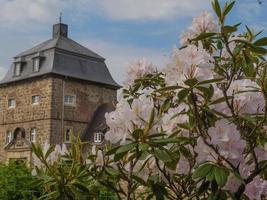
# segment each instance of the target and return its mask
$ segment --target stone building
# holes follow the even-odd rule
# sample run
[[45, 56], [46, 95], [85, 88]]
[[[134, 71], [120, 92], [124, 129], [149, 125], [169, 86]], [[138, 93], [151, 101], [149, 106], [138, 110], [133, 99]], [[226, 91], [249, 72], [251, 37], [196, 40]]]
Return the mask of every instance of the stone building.
[[46, 141], [52, 144], [58, 144], [69, 143], [72, 134], [80, 134], [84, 139], [99, 143], [103, 141], [102, 132], [105, 112], [112, 109], [112, 104], [116, 99], [116, 90], [120, 87], [112, 78], [105, 63], [105, 59], [92, 51], [72, 40], [68, 36], [68, 25], [60, 23], [54, 25], [52, 38], [38, 45], [15, 56], [12, 64], [6, 75], [0, 83], [0, 162], [16, 159], [31, 161], [31, 143], [34, 142], [42, 144]]

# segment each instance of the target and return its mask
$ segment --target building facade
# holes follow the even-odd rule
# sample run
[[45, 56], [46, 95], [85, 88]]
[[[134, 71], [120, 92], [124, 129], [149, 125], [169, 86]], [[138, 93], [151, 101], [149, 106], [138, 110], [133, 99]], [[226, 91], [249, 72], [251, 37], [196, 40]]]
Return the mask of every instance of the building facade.
[[105, 59], [97, 54], [68, 38], [68, 26], [64, 24], [60, 23], [53, 26], [53, 35], [52, 39], [46, 41], [14, 57], [14, 61], [3, 80], [0, 83], [0, 161], [4, 162], [13, 159], [27, 161], [32, 161], [31, 143], [36, 143], [43, 144], [47, 141], [52, 144], [61, 144], [70, 142], [72, 134], [79, 135], [83, 138], [92, 142], [101, 143], [103, 139], [103, 135], [101, 131], [104, 129], [104, 112], [112, 110], [112, 105], [116, 100], [116, 91], [120, 87], [112, 78], [105, 63]]

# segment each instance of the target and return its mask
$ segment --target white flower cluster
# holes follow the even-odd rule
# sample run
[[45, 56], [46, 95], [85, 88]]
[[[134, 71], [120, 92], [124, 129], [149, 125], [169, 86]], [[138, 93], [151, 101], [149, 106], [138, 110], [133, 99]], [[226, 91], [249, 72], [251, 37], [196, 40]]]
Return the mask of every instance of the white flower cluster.
[[137, 128], [144, 128], [149, 119], [151, 111], [154, 107], [153, 101], [151, 97], [147, 97], [147, 95], [143, 93], [138, 99], [134, 99], [131, 106], [128, 101], [122, 98], [116, 105], [116, 110], [105, 115], [107, 126], [108, 124], [109, 130], [105, 135], [105, 139], [111, 141], [112, 143], [116, 143], [120, 142], [121, 144], [125, 143], [127, 138], [131, 138], [132, 132]]
[[152, 63], [147, 60], [143, 58], [133, 62], [130, 66], [127, 72], [127, 77], [125, 81], [122, 83], [126, 86], [132, 85], [136, 79], [138, 79], [148, 74], [151, 74], [156, 71], [156, 69], [153, 65]]
[[201, 81], [201, 80], [208, 79], [213, 77], [212, 67], [212, 63], [213, 59], [209, 53], [200, 45], [198, 47], [194, 45], [188, 45], [187, 47], [180, 50], [176, 48], [174, 48], [172, 59], [172, 62], [169, 64], [167, 66], [163, 71], [165, 73], [166, 77], [166, 81], [167, 85], [176, 85], [177, 83], [181, 85], [186, 78], [196, 78]]
[[194, 18], [192, 24], [188, 29], [188, 30], [181, 35], [181, 39], [180, 42], [183, 46], [184, 45], [188, 44], [188, 40], [196, 37], [202, 33], [217, 32], [218, 28], [218, 25], [216, 21], [213, 16], [209, 12], [205, 11], [206, 12], [202, 12], [198, 17]]

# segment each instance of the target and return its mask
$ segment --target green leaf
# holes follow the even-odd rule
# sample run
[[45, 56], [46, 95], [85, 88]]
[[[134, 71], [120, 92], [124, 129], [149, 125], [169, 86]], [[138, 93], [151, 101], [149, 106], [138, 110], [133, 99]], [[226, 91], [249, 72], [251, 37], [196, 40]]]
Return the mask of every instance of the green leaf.
[[180, 138], [166, 138], [162, 139], [157, 139], [151, 140], [151, 142], [164, 145], [166, 144], [173, 143], [177, 143], [181, 141], [181, 140], [178, 139]]
[[154, 120], [155, 114], [155, 110], [153, 107], [150, 113], [150, 117], [148, 123], [146, 124], [145, 131], [144, 132], [146, 136], [151, 128], [152, 128]]
[[164, 150], [156, 149], [155, 148], [154, 154], [156, 157], [157, 158], [162, 161], [165, 162], [171, 162], [172, 160], [171, 156]]
[[118, 170], [114, 169], [111, 167], [106, 167], [105, 170], [107, 173], [113, 176], [118, 176], [120, 174]]
[[185, 100], [183, 99], [189, 94], [189, 90], [188, 89], [184, 89], [178, 92], [178, 97], [179, 101]]
[[252, 50], [251, 51], [255, 53], [263, 55], [267, 54], [267, 50], [265, 48], [261, 47], [254, 47], [250, 49]]
[[193, 39], [190, 40], [192, 41], [196, 41], [205, 39], [213, 36], [217, 34], [218, 33], [214, 33], [208, 32], [210, 33], [201, 33], [200, 35]]
[[116, 154], [121, 154], [129, 151], [133, 149], [136, 145], [136, 143], [130, 143], [132, 144], [127, 144], [119, 147], [116, 152]]
[[193, 176], [194, 179], [200, 178], [201, 179], [207, 176], [211, 171], [214, 166], [214, 165], [210, 163], [206, 163], [201, 165], [194, 171]]
[[232, 33], [236, 31], [237, 31], [237, 27], [233, 26], [223, 26], [222, 28], [222, 32], [227, 34], [228, 33]]
[[195, 78], [190, 78], [192, 79], [188, 79], [184, 81], [184, 83], [192, 88], [193, 87], [198, 83], [198, 80]]
[[147, 151], [149, 147], [149, 145], [145, 143], [139, 145], [139, 149], [142, 151]]
[[206, 84], [215, 83], [219, 82], [223, 80], [223, 78], [218, 78], [214, 79], [210, 79], [199, 82], [198, 85], [202, 85]]
[[258, 40], [253, 43], [255, 46], [267, 46], [267, 37], [264, 37]]
[[232, 1], [229, 5], [227, 5], [224, 11], [224, 16], [226, 16], [232, 9], [236, 1]]
[[221, 19], [221, 10], [220, 5], [218, 1], [219, 0], [213, 0], [212, 2], [212, 6], [215, 12], [219, 19]]
[[157, 92], [171, 91], [179, 89], [180, 89], [184, 88], [180, 86], [167, 86], [169, 87], [165, 87], [155, 90]]
[[215, 179], [218, 185], [218, 186], [222, 187], [226, 184], [228, 176], [226, 169], [224, 169], [220, 167], [215, 167], [214, 169]]
[[51, 145], [45, 154], [45, 159], [47, 159], [50, 154], [55, 150], [55, 145]]
[[132, 135], [136, 141], [137, 139], [138, 141], [138, 139], [143, 137], [144, 131], [143, 133], [143, 129], [135, 129], [132, 134]]

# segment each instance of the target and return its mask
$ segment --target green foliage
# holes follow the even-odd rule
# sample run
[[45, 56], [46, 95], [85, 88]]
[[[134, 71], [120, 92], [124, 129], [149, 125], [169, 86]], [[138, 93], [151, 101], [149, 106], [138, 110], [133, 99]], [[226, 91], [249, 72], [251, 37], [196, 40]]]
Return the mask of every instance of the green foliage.
[[35, 179], [31, 174], [31, 169], [26, 166], [25, 164], [21, 163], [10, 162], [10, 163], [6, 165], [4, 164], [0, 164], [0, 199], [3, 200], [31, 200], [36, 199], [39, 197], [41, 192], [38, 185], [33, 184], [33, 183]]
[[[43, 152], [42, 147], [33, 145], [34, 152], [44, 165], [37, 168], [37, 181], [42, 189], [43, 199], [89, 199], [97, 196], [102, 189], [116, 195], [118, 199], [155, 199], [159, 200], [168, 199], [207, 199], [211, 200], [246, 199], [244, 194], [246, 186], [257, 176], [267, 180], [267, 160], [258, 160], [254, 148], [263, 148], [267, 141], [266, 129], [267, 119], [267, 66], [265, 61], [267, 41], [265, 37], [259, 39], [259, 33], [255, 33], [247, 27], [245, 32], [241, 35], [239, 29], [242, 24], [226, 24], [226, 17], [233, 8], [235, 1], [228, 2], [223, 5], [217, 0], [213, 0], [212, 5], [218, 19], [220, 28], [214, 33], [203, 32], [188, 41], [189, 43], [198, 47], [202, 47], [214, 57], [210, 62], [215, 78], [206, 80], [196, 78], [193, 73], [196, 66], [191, 65], [190, 73], [184, 75], [185, 80], [170, 86], [166, 86], [163, 72], [155, 72], [135, 80], [133, 84], [123, 89], [124, 98], [129, 104], [129, 108], [133, 107], [135, 100], [148, 91], [154, 108], [145, 111], [148, 117], [135, 116], [140, 120], [142, 125], [135, 123], [135, 119], [128, 122], [133, 127], [125, 129], [129, 137], [119, 145], [107, 143], [85, 156], [82, 152], [83, 143], [78, 138], [72, 141], [69, 153], [52, 162], [48, 161], [54, 150], [54, 146], [50, 147], [47, 152]], [[247, 166], [256, 166], [250, 172], [248, 177], [242, 177], [241, 163], [234, 162], [229, 150], [223, 151], [219, 143], [228, 143], [230, 134], [225, 138], [211, 137], [220, 133], [210, 131], [215, 125], [217, 121], [222, 119], [234, 126], [243, 142], [238, 158], [244, 156]], [[239, 100], [236, 102], [236, 96], [248, 92], [257, 96], [259, 92], [265, 98], [265, 110], [252, 114], [240, 112]], [[172, 107], [176, 113], [170, 118], [177, 119], [174, 129], [172, 126], [170, 133], [161, 126], [164, 114], [168, 113]], [[229, 90], [233, 82], [246, 79], [254, 82], [256, 86], [238, 92]], [[229, 178], [240, 183], [238, 190], [234, 193], [224, 189]], [[203, 142], [206, 152], [197, 150], [198, 142]], [[209, 158], [204, 157], [202, 161], [198, 161], [199, 156], [203, 152], [208, 154]], [[220, 107], [223, 103], [223, 109], [216, 109], [216, 106]], [[105, 198], [102, 192], [99, 198]], [[221, 56], [224, 52], [228, 56]], [[186, 169], [186, 173], [179, 172]], [[183, 68], [179, 62], [178, 67]], [[86, 157], [90, 162], [85, 162]]]
[[53, 162], [49, 162], [48, 158], [53, 151], [55, 147], [51, 146], [47, 151], [48, 152], [43, 152], [42, 148], [38, 145], [33, 144], [33, 150], [35, 154], [41, 162], [43, 166], [36, 167], [37, 177], [36, 184], [42, 188], [42, 193], [41, 199], [87, 199], [93, 196], [97, 195], [97, 191], [93, 190], [95, 182], [92, 177], [90, 173], [89, 166], [85, 165], [85, 161], [82, 154], [82, 148], [83, 144], [79, 138], [75, 138], [72, 143], [70, 151], [66, 155], [62, 155]]

